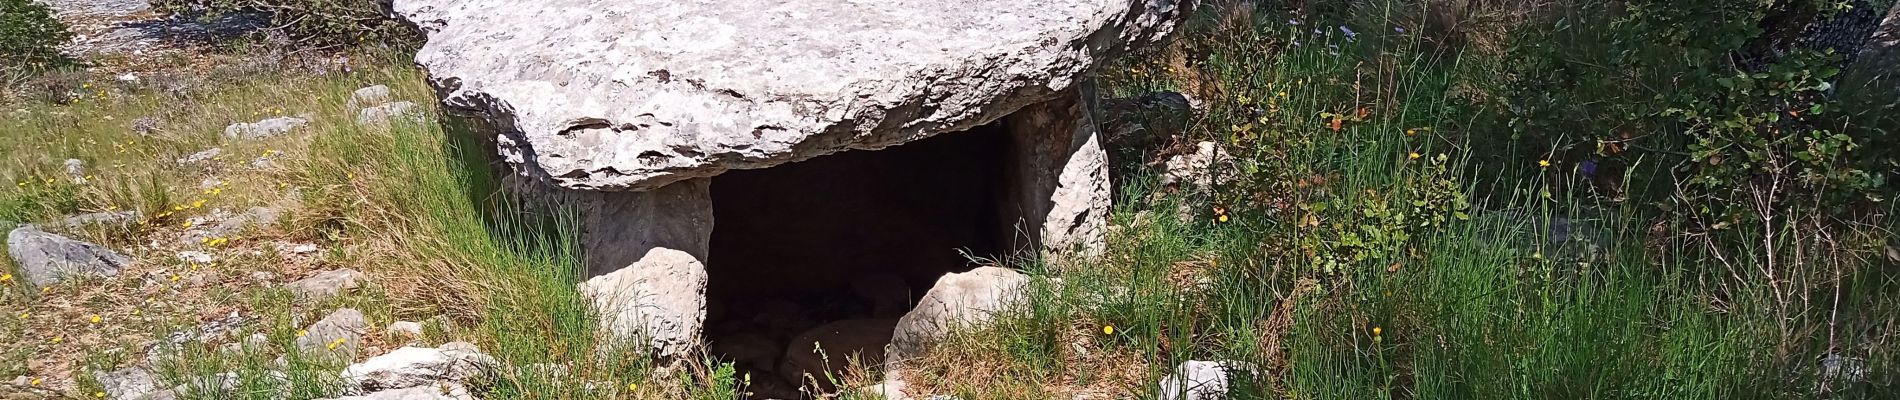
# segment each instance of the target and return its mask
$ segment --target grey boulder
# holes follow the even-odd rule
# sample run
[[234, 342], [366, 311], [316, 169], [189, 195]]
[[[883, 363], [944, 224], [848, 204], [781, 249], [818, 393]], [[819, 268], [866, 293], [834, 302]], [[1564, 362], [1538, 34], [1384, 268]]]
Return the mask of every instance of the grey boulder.
[[294, 343], [297, 348], [305, 353], [322, 354], [353, 355], [360, 344], [362, 335], [367, 331], [367, 323], [363, 314], [356, 309], [344, 308], [335, 311], [303, 330]]
[[498, 366], [498, 362], [471, 344], [462, 342], [451, 342], [436, 348], [406, 347], [349, 366], [341, 374], [347, 389], [363, 393], [434, 385], [440, 383], [462, 384], [471, 379], [486, 375]]
[[404, 101], [399, 101], [366, 108], [359, 111], [357, 122], [362, 125], [386, 125], [398, 120], [407, 120], [413, 122], [421, 121], [422, 114], [415, 103]]
[[89, 275], [100, 276], [114, 276], [124, 267], [132, 262], [131, 258], [112, 250], [93, 244], [42, 231], [32, 225], [25, 225], [14, 229], [9, 233], [7, 241], [9, 255], [22, 271], [29, 282], [37, 286], [52, 284], [68, 277]]
[[314, 275], [285, 285], [285, 289], [302, 299], [312, 301], [320, 301], [329, 299], [343, 293], [360, 287], [363, 279], [363, 274], [353, 269], [346, 268], [321, 272]]
[[893, 330], [889, 347], [883, 359], [886, 371], [897, 370], [900, 362], [923, 355], [927, 349], [955, 329], [962, 329], [986, 323], [998, 312], [1004, 311], [1023, 299], [1024, 290], [1029, 280], [1028, 276], [1011, 269], [996, 267], [980, 267], [968, 272], [947, 274], [939, 279], [911, 311], [900, 318]]
[[125, 400], [140, 399], [147, 395], [161, 391], [161, 386], [158, 376], [151, 370], [141, 367], [128, 367], [109, 372], [94, 372], [93, 376], [110, 398], [117, 400]]

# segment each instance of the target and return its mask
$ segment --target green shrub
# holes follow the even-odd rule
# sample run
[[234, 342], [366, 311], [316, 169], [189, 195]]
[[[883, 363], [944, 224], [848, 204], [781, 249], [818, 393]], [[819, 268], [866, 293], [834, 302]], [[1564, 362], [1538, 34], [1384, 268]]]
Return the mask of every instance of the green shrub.
[[390, 18], [384, 1], [372, 0], [154, 0], [153, 5], [162, 10], [181, 12], [202, 10], [213, 16], [240, 13], [265, 13], [271, 16], [272, 33], [283, 33], [299, 47], [335, 47], [364, 44], [405, 44], [411, 36], [407, 28]]
[[32, 0], [0, 0], [0, 73], [37, 71], [58, 65], [66, 59], [56, 47], [72, 37], [65, 26], [53, 17], [48, 7]]

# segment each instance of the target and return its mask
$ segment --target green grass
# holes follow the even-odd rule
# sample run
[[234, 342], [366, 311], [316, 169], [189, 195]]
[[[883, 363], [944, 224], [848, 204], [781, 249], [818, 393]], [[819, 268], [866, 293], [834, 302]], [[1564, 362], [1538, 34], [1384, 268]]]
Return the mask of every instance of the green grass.
[[[1236, 360], [1256, 364], [1262, 374], [1233, 388], [1237, 399], [1709, 399], [1886, 398], [1900, 392], [1892, 373], [1900, 309], [1891, 204], [1855, 202], [1863, 211], [1841, 214], [1786, 200], [1786, 217], [1710, 230], [1681, 217], [1713, 196], [1679, 196], [1669, 173], [1692, 163], [1668, 151], [1587, 149], [1614, 125], [1653, 134], [1657, 147], [1681, 145], [1691, 125], [1659, 114], [1679, 100], [1626, 89], [1641, 86], [1690, 93], [1716, 72], [1668, 62], [1689, 59], [1670, 42], [1639, 43], [1630, 60], [1604, 60], [1611, 47], [1658, 34], [1586, 7], [1565, 10], [1569, 28], [1503, 6], [1495, 14], [1467, 13], [1453, 41], [1419, 2], [1317, 2], [1298, 10], [1261, 9], [1243, 19], [1201, 19], [1179, 39], [1198, 54], [1179, 58], [1163, 49], [1118, 60], [1096, 77], [1111, 98], [1170, 88], [1192, 92], [1207, 108], [1197, 115], [1116, 116], [1222, 145], [1237, 158], [1233, 179], [1208, 192], [1162, 187], [1140, 151], [1118, 150], [1119, 189], [1108, 253], [1089, 267], [1048, 272], [1039, 260], [1003, 260], [1036, 276], [1032, 298], [986, 327], [954, 333], [906, 375], [911, 385], [968, 399], [1065, 398], [1078, 391], [1102, 398], [1157, 398], [1159, 378], [1186, 360]], [[394, 320], [430, 320], [424, 344], [473, 341], [507, 365], [482, 386], [484, 398], [731, 398], [744, 378], [717, 360], [696, 360], [668, 369], [631, 344], [602, 337], [575, 285], [579, 260], [575, 211], [511, 197], [482, 139], [465, 121], [438, 115], [386, 129], [358, 127], [344, 104], [352, 90], [370, 84], [390, 84], [401, 99], [429, 99], [432, 92], [402, 56], [384, 56], [345, 75], [286, 71], [230, 77], [183, 96], [141, 87], [95, 87], [76, 105], [26, 104], [0, 123], [0, 221], [41, 222], [88, 210], [139, 210], [149, 217], [137, 226], [74, 232], [89, 239], [130, 248], [175, 233], [177, 224], [206, 210], [181, 207], [206, 198], [216, 207], [241, 208], [295, 198], [295, 211], [275, 228], [248, 233], [230, 253], [290, 240], [324, 244], [318, 265], [280, 266], [273, 257], [228, 257], [231, 274], [351, 265], [376, 277], [371, 288], [317, 304], [301, 304], [280, 289], [177, 290], [195, 307], [236, 306], [261, 318], [251, 327], [279, 350], [291, 347], [300, 326], [345, 305], [365, 311], [373, 331]], [[172, 384], [227, 371], [241, 376], [237, 390], [197, 394], [194, 398], [311, 398], [337, 395], [342, 361], [266, 350], [223, 355], [211, 347], [188, 347], [158, 370]], [[72, 321], [118, 304], [113, 296], [67, 283], [44, 295], [11, 282], [0, 296], [0, 311], [36, 315], [0, 321], [0, 376], [41, 373], [11, 366], [75, 349], [45, 344], [43, 330], [66, 329], [105, 339], [123, 333]], [[227, 142], [218, 136], [224, 124], [279, 114], [312, 116], [309, 133], [258, 142]], [[197, 188], [206, 171], [168, 161], [215, 145], [234, 155], [213, 173], [230, 182], [230, 194], [211, 197]], [[1569, 84], [1512, 88], [1507, 84], [1574, 65], [1546, 60], [1552, 53], [1625, 69], [1591, 71]], [[133, 342], [88, 341], [81, 366], [101, 371], [131, 362]], [[136, 328], [155, 334], [197, 323], [188, 310], [153, 309]], [[1865, 380], [1824, 379], [1820, 360], [1831, 353], [1867, 363]], [[83, 185], [64, 178], [58, 164], [66, 158], [86, 159], [95, 176]], [[233, 167], [271, 149], [285, 152], [278, 168], [255, 171]], [[1895, 129], [1875, 119], [1826, 127], [1861, 136]], [[163, 118], [153, 136], [132, 134], [127, 123], [147, 114]], [[1620, 163], [1607, 177], [1583, 177], [1582, 162]], [[98, 384], [79, 372], [72, 395], [87, 396]], [[369, 344], [386, 350], [400, 344], [373, 333]], [[75, 299], [73, 309], [57, 308], [40, 299]], [[561, 365], [565, 374], [536, 370], [534, 364]]]

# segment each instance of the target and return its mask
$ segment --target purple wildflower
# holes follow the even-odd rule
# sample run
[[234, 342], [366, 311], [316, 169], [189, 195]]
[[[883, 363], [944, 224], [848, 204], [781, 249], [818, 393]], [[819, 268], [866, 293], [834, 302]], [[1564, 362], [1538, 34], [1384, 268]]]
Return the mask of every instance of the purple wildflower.
[[1300, 21], [1296, 19], [1290, 19], [1286, 22], [1290, 25], [1292, 25], [1296, 26], [1300, 25]]
[[1345, 36], [1348, 40], [1352, 40], [1356, 39], [1357, 33], [1345, 26], [1340, 26], [1339, 29]]
[[1396, 27], [1395, 25], [1394, 29], [1396, 33], [1404, 34], [1408, 31], [1405, 28], [1401, 27]]

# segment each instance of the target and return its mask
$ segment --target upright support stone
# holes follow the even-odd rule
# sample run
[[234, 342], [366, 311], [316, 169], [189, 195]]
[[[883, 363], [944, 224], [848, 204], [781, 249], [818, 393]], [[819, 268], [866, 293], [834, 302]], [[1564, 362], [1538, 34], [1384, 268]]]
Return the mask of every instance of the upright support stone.
[[1081, 99], [1080, 90], [1072, 90], [1056, 99], [1026, 107], [1006, 118], [1005, 125], [1010, 132], [1010, 176], [1014, 186], [1007, 188], [1014, 210], [1005, 216], [1024, 223], [1018, 230], [1045, 253], [1071, 252], [1090, 258], [1100, 255], [1105, 246], [1106, 223], [1111, 198], [1107, 159], [1095, 124]]
[[713, 221], [708, 179], [697, 179], [677, 183], [647, 192], [573, 192], [583, 217], [582, 238], [589, 279], [580, 285], [582, 293], [589, 298], [610, 333], [623, 339], [643, 341], [658, 355], [669, 357], [687, 357], [699, 344], [706, 311], [707, 260]]

